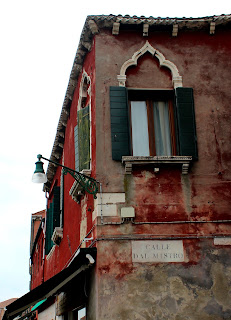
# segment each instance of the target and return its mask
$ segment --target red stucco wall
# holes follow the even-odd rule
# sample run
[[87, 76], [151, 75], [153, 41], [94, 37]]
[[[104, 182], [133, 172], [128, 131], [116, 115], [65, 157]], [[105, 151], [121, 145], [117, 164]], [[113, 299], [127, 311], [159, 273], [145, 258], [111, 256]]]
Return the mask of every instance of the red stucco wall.
[[[124, 62], [131, 58], [133, 54], [143, 46], [146, 40], [169, 60], [175, 64], [183, 78], [183, 86], [194, 88], [195, 111], [198, 143], [199, 161], [194, 162], [187, 177], [182, 178], [180, 170], [165, 168], [161, 169], [159, 174], [155, 174], [145, 168], [135, 170], [132, 182], [134, 187], [132, 195], [129, 199], [130, 203], [137, 206], [137, 215], [142, 209], [142, 216], [143, 220], [162, 219], [185, 219], [189, 217], [217, 218], [224, 219], [229, 213], [230, 195], [230, 179], [231, 175], [230, 166], [231, 156], [229, 142], [231, 138], [230, 120], [230, 80], [229, 69], [231, 49], [230, 38], [230, 31], [217, 31], [213, 37], [207, 31], [189, 32], [180, 32], [174, 39], [169, 32], [160, 32], [152, 33], [146, 38], [137, 33], [122, 32], [117, 36], [112, 36], [108, 33], [102, 33], [96, 37], [96, 44], [97, 54], [96, 59], [97, 79], [97, 141], [101, 142], [97, 147], [97, 177], [103, 184], [104, 192], [124, 192], [127, 183], [124, 179], [124, 169], [122, 163], [111, 160], [109, 86], [118, 85], [117, 77]], [[173, 88], [171, 81], [171, 74], [168, 68], [159, 67], [159, 61], [148, 53], [138, 60], [138, 66], [130, 67], [127, 71], [127, 79], [126, 86], [136, 88]]]
[[[82, 240], [97, 222], [93, 235], [97, 238], [94, 244], [97, 248], [97, 260], [90, 287], [88, 320], [143, 318], [150, 319], [160, 318], [173, 320], [176, 314], [181, 319], [186, 309], [191, 317], [210, 314], [216, 314], [218, 319], [222, 319], [222, 310], [229, 310], [227, 314], [231, 315], [227, 298], [229, 291], [228, 286], [219, 287], [218, 282], [231, 284], [230, 268], [226, 268], [230, 261], [230, 246], [215, 246], [213, 240], [217, 236], [231, 236], [230, 223], [221, 222], [217, 220], [230, 220], [231, 184], [231, 160], [230, 145], [231, 135], [230, 124], [231, 112], [229, 106], [231, 99], [230, 88], [231, 84], [230, 69], [231, 46], [230, 41], [231, 31], [217, 29], [214, 36], [209, 35], [209, 31], [188, 31], [180, 30], [177, 37], [172, 37], [171, 32], [149, 32], [149, 36], [144, 38], [142, 33], [122, 30], [118, 36], [112, 36], [110, 31], [101, 31], [95, 36], [92, 49], [86, 57], [83, 68], [91, 78], [92, 90], [91, 94], [92, 164], [93, 177], [102, 182], [102, 193], [125, 193], [125, 203], [117, 205], [117, 217], [105, 216], [103, 222], [98, 219], [93, 220], [94, 203], [93, 196], [86, 194], [78, 205], [68, 194], [73, 182], [71, 175], [65, 176], [64, 210], [64, 221], [63, 238], [60, 244], [49, 257], [45, 259], [45, 281], [67, 265]], [[134, 168], [131, 175], [124, 175], [124, 165], [119, 161], [113, 161], [111, 154], [111, 140], [109, 87], [118, 85], [117, 76], [123, 63], [144, 45], [146, 40], [176, 66], [183, 79], [183, 86], [194, 88], [195, 113], [198, 143], [199, 160], [192, 163], [188, 175], [182, 175], [180, 166], [162, 165], [159, 173], [155, 173], [152, 167], [143, 166]], [[182, 263], [156, 263], [137, 264], [132, 262], [131, 240], [139, 239], [182, 239], [187, 259]], [[171, 74], [167, 68], [160, 67], [157, 59], [146, 54], [138, 60], [138, 66], [130, 67], [127, 71], [127, 87], [140, 88], [173, 89]], [[81, 79], [80, 75], [74, 96], [66, 129], [63, 156], [65, 166], [74, 168], [74, 128], [77, 122], [78, 89]], [[120, 219], [120, 206], [134, 207], [135, 211], [135, 218], [133, 222], [125, 223]], [[54, 177], [60, 185], [60, 168]], [[214, 300], [217, 310], [211, 310]], [[194, 220], [202, 222], [196, 224]]]
[[[230, 145], [231, 135], [230, 124], [231, 112], [229, 106], [231, 100], [230, 87], [231, 83], [230, 70], [231, 45], [230, 41], [231, 33], [228, 29], [222, 31], [218, 28], [214, 36], [209, 35], [209, 30], [189, 32], [180, 30], [177, 37], [172, 37], [171, 32], [149, 32], [149, 36], [144, 38], [141, 32], [120, 31], [119, 36], [112, 36], [110, 32], [102, 32], [96, 36], [96, 68], [97, 72], [96, 85], [96, 132], [97, 142], [96, 167], [97, 179], [103, 183], [103, 192], [115, 193], [125, 192], [125, 203], [121, 206], [132, 206], [135, 210], [135, 222], [116, 225], [110, 217], [104, 219], [106, 225], [98, 226], [97, 259], [88, 307], [90, 320], [114, 318], [123, 319], [141, 318], [148, 319], [179, 319], [187, 313], [189, 319], [213, 318], [222, 319], [225, 313], [230, 316], [228, 287], [231, 277], [229, 270], [231, 250], [229, 246], [214, 246], [214, 237], [231, 236], [231, 224], [217, 220], [230, 220], [231, 186], [231, 163]], [[124, 165], [119, 161], [113, 161], [111, 155], [111, 143], [109, 86], [118, 86], [117, 76], [123, 63], [132, 57], [135, 52], [142, 48], [146, 40], [164, 55], [166, 59], [174, 63], [183, 79], [183, 86], [194, 88], [195, 111], [198, 143], [199, 160], [193, 163], [187, 175], [181, 175], [181, 167], [162, 166], [159, 173], [155, 173], [152, 167], [143, 166], [134, 167], [131, 175], [124, 175]], [[183, 263], [132, 263], [131, 241], [140, 239], [182, 239], [185, 253], [187, 258]], [[126, 86], [136, 88], [173, 88], [171, 81], [171, 74], [167, 68], [160, 68], [157, 59], [146, 54], [138, 60], [138, 66], [131, 67], [126, 71], [127, 79]], [[193, 220], [200, 221], [208, 221], [208, 223], [186, 223]], [[118, 205], [118, 217], [121, 209]]]
[[[69, 174], [64, 176], [64, 219], [63, 238], [59, 246], [55, 246], [54, 251], [49, 256], [45, 258], [44, 277], [44, 281], [45, 281], [59, 272], [68, 264], [79, 246], [82, 239], [80, 236], [80, 230], [81, 222], [84, 214], [86, 221], [86, 234], [92, 227], [92, 211], [94, 210], [93, 197], [94, 196], [86, 194], [80, 204], [76, 203], [71, 197], [69, 193], [74, 181], [73, 177]], [[72, 103], [65, 133], [65, 140], [63, 153], [64, 165], [69, 167], [75, 169], [75, 158], [74, 135], [74, 128], [77, 123], [77, 107], [79, 96], [79, 87], [81, 79], [81, 74], [78, 79], [78, 81]], [[96, 168], [95, 153], [96, 140], [95, 137], [95, 48], [93, 43], [91, 51], [86, 57], [83, 70], [84, 69], [91, 78], [91, 147], [92, 153], [91, 166], [92, 174], [94, 177]], [[58, 166], [54, 179], [53, 185], [60, 185], [61, 168]], [[52, 186], [50, 190], [50, 196], [48, 200], [48, 208], [53, 199]], [[36, 279], [40, 277], [40, 280], [33, 280], [33, 287], [37, 286], [41, 280], [41, 275], [37, 275]], [[62, 160], [60, 162], [62, 165]]]
[[30, 288], [33, 289], [38, 286], [42, 284], [43, 280], [43, 276], [44, 264], [43, 256], [44, 250], [43, 251], [44, 245], [44, 235], [43, 230], [40, 230], [40, 234], [35, 245], [35, 250], [34, 248], [33, 254], [31, 258], [31, 281]]

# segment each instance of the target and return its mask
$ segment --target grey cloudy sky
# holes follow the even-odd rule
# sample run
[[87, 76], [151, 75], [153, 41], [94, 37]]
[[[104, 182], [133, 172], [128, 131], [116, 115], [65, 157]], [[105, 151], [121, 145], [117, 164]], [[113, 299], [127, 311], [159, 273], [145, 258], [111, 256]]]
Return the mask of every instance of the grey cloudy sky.
[[59, 117], [79, 39], [86, 16], [92, 14], [120, 14], [139, 15], [158, 17], [199, 17], [231, 13], [229, 1], [225, 0], [215, 1], [169, 1], [118, 1], [40, 0], [7, 0], [0, 3], [0, 104], [1, 116], [0, 135], [1, 139], [0, 160], [0, 301], [15, 297], [19, 297], [29, 291], [29, 247], [31, 214], [44, 209], [46, 204], [45, 198], [41, 185], [32, 184], [31, 179], [37, 154], [41, 152], [46, 158], [50, 156], [56, 132]]

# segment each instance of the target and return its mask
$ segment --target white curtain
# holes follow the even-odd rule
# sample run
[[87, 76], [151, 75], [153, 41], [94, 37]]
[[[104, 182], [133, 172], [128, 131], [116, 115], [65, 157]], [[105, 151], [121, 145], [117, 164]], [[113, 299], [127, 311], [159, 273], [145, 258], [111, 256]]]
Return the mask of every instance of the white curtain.
[[147, 120], [147, 107], [145, 101], [131, 101], [131, 110], [132, 132], [132, 138], [133, 152], [133, 156], [150, 156], [149, 147], [148, 123]]
[[169, 114], [168, 103], [163, 101], [157, 101], [159, 102], [154, 102], [154, 121], [155, 139], [156, 155], [159, 156], [171, 156], [171, 137], [169, 121]]

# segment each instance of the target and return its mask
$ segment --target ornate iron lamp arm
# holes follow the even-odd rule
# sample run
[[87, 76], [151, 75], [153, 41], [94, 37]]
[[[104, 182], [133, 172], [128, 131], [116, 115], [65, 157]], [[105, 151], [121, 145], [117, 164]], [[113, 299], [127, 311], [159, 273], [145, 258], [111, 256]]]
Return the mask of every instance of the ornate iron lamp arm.
[[54, 164], [63, 168], [63, 173], [66, 175], [68, 173], [81, 185], [86, 192], [93, 195], [95, 199], [97, 198], [96, 194], [98, 193], [98, 186], [99, 182], [93, 178], [81, 173], [74, 170], [61, 164], [46, 158], [41, 155], [37, 155], [38, 159], [43, 159]]

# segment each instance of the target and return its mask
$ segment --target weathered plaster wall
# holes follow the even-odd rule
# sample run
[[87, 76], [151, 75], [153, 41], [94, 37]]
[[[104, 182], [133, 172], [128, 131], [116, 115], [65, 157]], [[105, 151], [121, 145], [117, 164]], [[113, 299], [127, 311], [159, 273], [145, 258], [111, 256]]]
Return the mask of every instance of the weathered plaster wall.
[[30, 289], [32, 289], [42, 284], [43, 280], [43, 268], [44, 266], [43, 255], [44, 235], [42, 230], [37, 240], [35, 249], [31, 258], [31, 278]]
[[43, 311], [39, 313], [38, 314], [38, 319], [41, 320], [45, 320], [54, 319], [56, 314], [55, 309], [55, 303], [54, 303]]
[[231, 318], [230, 292], [231, 276], [231, 249], [223, 247], [215, 247], [212, 240], [204, 240], [184, 240], [184, 248], [189, 262], [181, 264], [179, 263], [161, 263], [157, 264], [149, 263], [132, 263], [131, 246], [131, 241], [102, 241], [97, 245], [98, 254], [101, 258], [97, 260], [97, 284], [95, 287], [99, 303], [98, 308], [95, 308], [95, 314], [88, 318], [89, 320], [98, 319], [102, 320], [106, 319], [131, 320], [135, 319], [140, 320], [166, 319], [173, 320], [218, 320]]
[[[222, 219], [229, 215], [229, 207], [231, 196], [230, 180], [231, 176], [231, 163], [230, 143], [231, 137], [230, 122], [231, 112], [229, 107], [231, 96], [230, 92], [231, 80], [229, 71], [230, 63], [231, 45], [229, 41], [231, 34], [229, 30], [222, 32], [218, 30], [214, 36], [210, 36], [207, 31], [189, 32], [180, 31], [178, 37], [174, 38], [169, 32], [163, 32], [149, 33], [148, 37], [143, 38], [141, 34], [123, 31], [117, 36], [102, 32], [96, 36], [96, 87], [97, 129], [96, 133], [97, 145], [97, 179], [103, 183], [103, 192], [122, 192], [126, 189], [128, 193], [133, 193], [127, 200], [138, 206], [150, 203], [156, 204], [160, 201], [169, 208], [163, 208], [162, 212], [167, 212], [169, 217], [173, 218], [176, 212], [180, 215], [195, 217], [217, 218]], [[155, 48], [159, 50], [165, 57], [176, 65], [183, 80], [183, 87], [190, 87], [194, 88], [195, 111], [198, 143], [199, 161], [193, 163], [188, 177], [181, 177], [181, 172], [174, 169], [165, 168], [156, 176], [150, 169], [145, 173], [140, 170], [135, 170], [133, 180], [128, 183], [134, 186], [134, 191], [126, 187], [128, 182], [124, 176], [124, 168], [122, 164], [111, 159], [110, 109], [109, 98], [109, 87], [118, 85], [117, 77], [124, 62], [131, 58], [133, 54], [143, 46], [146, 40]], [[157, 59], [147, 54], [138, 60], [138, 66], [130, 67], [127, 72], [127, 87], [160, 88], [171, 88], [171, 75], [169, 70], [165, 68], [159, 68]], [[143, 215], [143, 219], [150, 219], [150, 214]], [[162, 208], [158, 208], [157, 214]], [[153, 211], [149, 205], [149, 210]]]
[[[125, 192], [125, 206], [132, 206], [135, 210], [135, 223], [107, 225], [112, 219], [104, 219], [105, 225], [97, 226], [97, 262], [94, 281], [90, 296], [91, 306], [89, 320], [104, 319], [138, 319], [210, 320], [231, 319], [230, 295], [231, 269], [230, 258], [231, 246], [215, 246], [212, 238], [231, 234], [230, 223], [165, 223], [170, 222], [196, 220], [230, 220], [231, 186], [231, 159], [230, 146], [231, 134], [230, 125], [231, 111], [229, 107], [231, 99], [230, 88], [231, 84], [230, 69], [231, 44], [229, 40], [231, 35], [230, 30], [222, 31], [218, 29], [213, 37], [207, 31], [179, 32], [177, 37], [173, 38], [170, 32], [150, 32], [148, 37], [143, 38], [141, 34], [123, 31], [117, 36], [102, 32], [96, 36], [96, 139], [97, 143], [96, 166], [97, 179], [103, 183], [103, 192]], [[169, 60], [176, 65], [183, 80], [183, 86], [194, 88], [195, 111], [198, 143], [199, 160], [192, 165], [188, 175], [182, 176], [180, 167], [162, 166], [159, 173], [154, 173], [153, 168], [147, 166], [134, 169], [132, 175], [124, 175], [124, 168], [121, 162], [113, 161], [111, 157], [111, 145], [109, 87], [118, 85], [117, 77], [124, 62], [131, 58], [133, 54], [143, 46], [146, 40]], [[183, 242], [186, 258], [183, 263], [132, 263], [131, 241], [124, 238], [169, 239], [181, 238]], [[170, 71], [158, 67], [158, 62], [146, 54], [138, 62], [138, 67], [131, 67], [127, 73], [127, 86], [143, 88], [172, 88]]]

